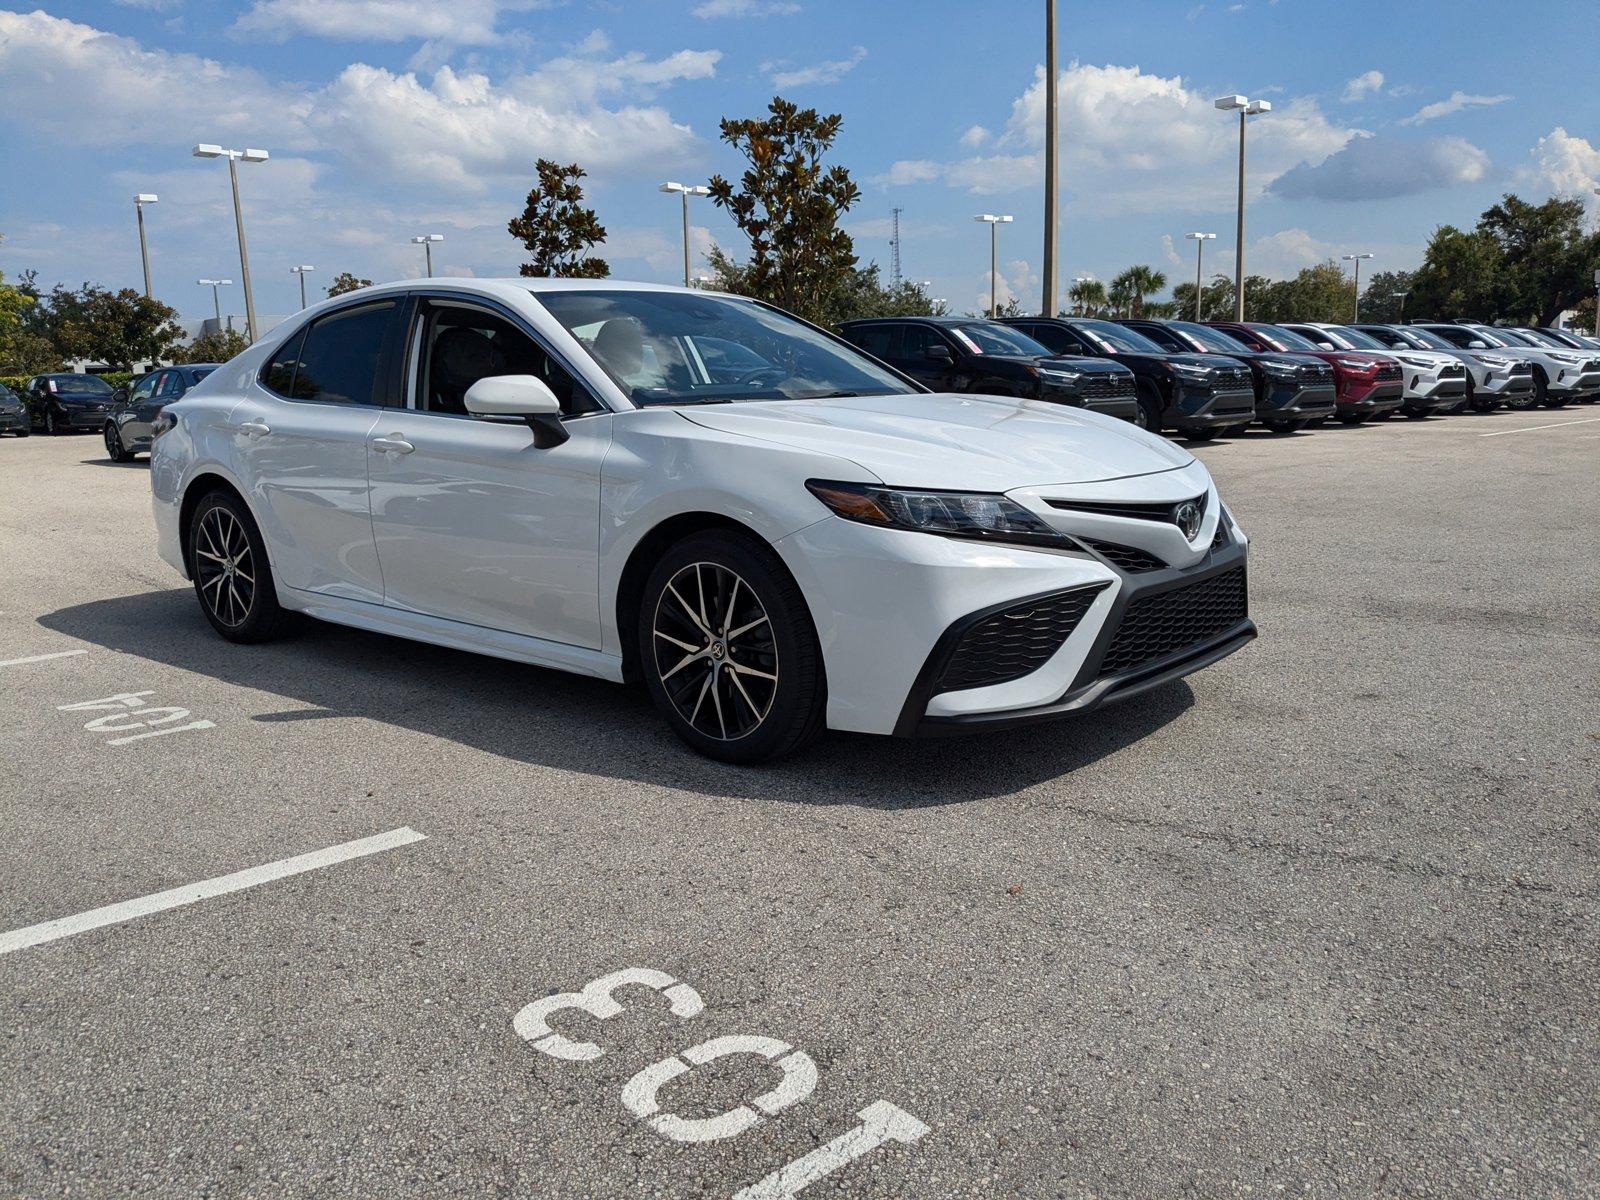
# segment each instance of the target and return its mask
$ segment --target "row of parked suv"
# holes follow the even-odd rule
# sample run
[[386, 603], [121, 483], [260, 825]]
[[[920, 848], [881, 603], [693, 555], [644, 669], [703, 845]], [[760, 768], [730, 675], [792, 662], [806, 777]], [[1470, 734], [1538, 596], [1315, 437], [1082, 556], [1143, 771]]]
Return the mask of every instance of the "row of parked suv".
[[1155, 431], [1171, 430], [1197, 440], [1242, 431], [1255, 420], [1277, 432], [1291, 432], [1331, 417], [1349, 425], [1399, 412], [1418, 418], [1440, 412], [1557, 406], [1600, 397], [1600, 341], [1559, 330], [1493, 327], [1469, 323], [1360, 324], [1203, 322], [1055, 317], [1049, 318], [895, 317], [848, 321], [840, 328], [847, 340], [937, 391], [999, 394], [1055, 401], [1108, 413]]

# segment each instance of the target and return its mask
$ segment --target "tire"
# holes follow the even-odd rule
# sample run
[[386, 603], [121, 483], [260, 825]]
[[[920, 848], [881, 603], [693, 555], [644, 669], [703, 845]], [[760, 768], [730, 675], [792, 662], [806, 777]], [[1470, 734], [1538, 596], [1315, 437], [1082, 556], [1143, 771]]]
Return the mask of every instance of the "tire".
[[1473, 411], [1481, 414], [1491, 412], [1499, 407], [1499, 400], [1493, 396], [1481, 397], [1475, 394], [1470, 405]]
[[1430, 410], [1418, 409], [1406, 409], [1402, 410], [1407, 418], [1414, 420], [1422, 420], [1434, 415]]
[[16, 436], [20, 438], [28, 438], [31, 434], [31, 428], [25, 425], [25, 426], [16, 431]]
[[44, 429], [46, 434], [52, 436], [60, 436], [64, 431], [57, 427], [53, 412], [47, 407], [45, 412]]
[[134, 454], [125, 448], [114, 423], [108, 421], [104, 428], [104, 439], [106, 444], [108, 456], [113, 462], [120, 463], [129, 462], [134, 458]]
[[1282, 420], [1274, 419], [1264, 421], [1265, 426], [1274, 433], [1285, 434], [1297, 432], [1307, 427], [1310, 421], [1306, 419]]
[[1157, 435], [1162, 432], [1161, 412], [1162, 408], [1160, 401], [1152, 395], [1147, 387], [1141, 387], [1137, 390], [1136, 398], [1142, 417], [1139, 426]]
[[821, 651], [804, 596], [775, 553], [752, 535], [713, 529], [687, 537], [672, 546], [655, 565], [646, 583], [638, 617], [638, 662], [653, 701], [675, 733], [695, 751], [724, 762], [750, 764], [774, 760], [794, 752], [819, 736], [825, 724], [826, 690]]
[[[212, 627], [226, 640], [244, 644], [264, 642], [284, 633], [291, 615], [279, 606], [262, 536], [244, 504], [229, 492], [218, 489], [200, 499], [191, 519], [185, 551], [198, 601]], [[217, 564], [231, 558], [232, 570], [224, 570]]]
[[1357, 412], [1355, 413], [1345, 413], [1337, 414], [1336, 418], [1338, 422], [1347, 426], [1356, 426], [1363, 422], [1368, 416], [1364, 413]]
[[1247, 431], [1249, 427], [1249, 422], [1227, 426], [1222, 432], [1224, 436], [1231, 437], [1238, 437], [1244, 435]]
[[1208, 442], [1213, 440], [1218, 436], [1219, 430], [1215, 427], [1184, 431], [1181, 432], [1181, 436], [1189, 440], [1201, 442]]

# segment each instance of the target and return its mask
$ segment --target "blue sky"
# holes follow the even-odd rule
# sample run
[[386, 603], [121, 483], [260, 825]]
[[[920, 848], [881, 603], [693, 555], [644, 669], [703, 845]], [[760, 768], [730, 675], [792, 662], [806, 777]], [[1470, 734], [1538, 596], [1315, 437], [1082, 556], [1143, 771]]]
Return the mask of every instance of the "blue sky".
[[[802, 0], [447, 0], [54, 0], [41, 9], [0, 7], [0, 148], [8, 178], [0, 202], [0, 272], [37, 268], [42, 280], [139, 285], [133, 193], [160, 194], [148, 216], [157, 294], [188, 316], [207, 315], [211, 298], [196, 277], [239, 277], [224, 165], [189, 157], [196, 141], [268, 147], [272, 161], [240, 167], [259, 310], [280, 315], [298, 306], [291, 264], [315, 263], [314, 285], [345, 269], [380, 281], [421, 273], [414, 233], [443, 232], [436, 273], [515, 274], [519, 248], [505, 232], [541, 155], [585, 164], [615, 275], [662, 281], [681, 276], [677, 200], [654, 190], [662, 179], [697, 181], [740, 165], [716, 137], [719, 117], [756, 115], [774, 93], [845, 116], [837, 153], [865, 193], [847, 220], [861, 256], [888, 264], [889, 210], [903, 206], [903, 270], [961, 311], [987, 301], [988, 244], [976, 212], [1015, 213], [1000, 237], [1004, 287], [1036, 305], [1041, 252], [1042, 4]], [[1600, 183], [1600, 107], [1592, 81], [1600, 15], [1590, 0], [1207, 0], [1061, 0], [1066, 128], [1063, 276], [1108, 276], [1136, 261], [1184, 278], [1194, 269], [1186, 230], [1216, 231], [1207, 266], [1232, 264], [1235, 127], [1209, 101], [1231, 91], [1271, 100], [1276, 111], [1251, 123], [1249, 267], [1273, 276], [1357, 248], [1377, 254], [1371, 269], [1412, 267], [1436, 224], [1469, 223], [1502, 192], [1586, 194]], [[693, 202], [694, 243], [744, 250], [738, 232], [706, 201]], [[223, 292], [231, 312], [243, 307], [236, 287]]]

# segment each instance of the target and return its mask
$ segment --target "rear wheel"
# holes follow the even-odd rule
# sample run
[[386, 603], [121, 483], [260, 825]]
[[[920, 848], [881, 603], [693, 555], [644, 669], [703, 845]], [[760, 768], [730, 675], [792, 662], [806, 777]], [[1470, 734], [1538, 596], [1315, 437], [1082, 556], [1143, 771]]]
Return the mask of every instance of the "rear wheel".
[[114, 422], [107, 422], [104, 428], [104, 437], [108, 455], [112, 461], [120, 463], [131, 461], [135, 455], [124, 447], [119, 433]]
[[186, 551], [196, 593], [208, 621], [220, 635], [232, 642], [251, 643], [266, 641], [283, 633], [291, 617], [278, 603], [262, 537], [244, 504], [230, 493], [218, 489], [202, 498], [191, 520]]
[[804, 598], [775, 553], [751, 536], [719, 530], [692, 535], [670, 548], [654, 568], [645, 588], [638, 624], [638, 659], [653, 701], [680, 738], [697, 751], [728, 763], [758, 763], [789, 755], [818, 736], [824, 727], [826, 691], [821, 653]]

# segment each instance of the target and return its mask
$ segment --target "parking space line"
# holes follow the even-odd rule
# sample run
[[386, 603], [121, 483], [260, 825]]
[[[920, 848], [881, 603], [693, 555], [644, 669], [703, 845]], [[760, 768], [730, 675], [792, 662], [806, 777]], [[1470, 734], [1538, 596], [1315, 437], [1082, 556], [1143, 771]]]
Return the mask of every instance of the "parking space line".
[[1575, 420], [1561, 421], [1542, 425], [1525, 427], [1480, 434], [1479, 437], [1492, 437], [1525, 432], [1546, 430], [1566, 426], [1599, 422], [1600, 417]]
[[0, 936], [0, 955], [207, 899], [424, 840], [426, 836], [406, 827], [211, 879], [23, 928]]
[[0, 661], [0, 667], [8, 667], [80, 655], [87, 654], [87, 649], [81, 649], [70, 650]]

